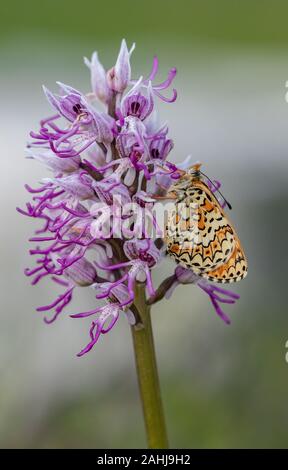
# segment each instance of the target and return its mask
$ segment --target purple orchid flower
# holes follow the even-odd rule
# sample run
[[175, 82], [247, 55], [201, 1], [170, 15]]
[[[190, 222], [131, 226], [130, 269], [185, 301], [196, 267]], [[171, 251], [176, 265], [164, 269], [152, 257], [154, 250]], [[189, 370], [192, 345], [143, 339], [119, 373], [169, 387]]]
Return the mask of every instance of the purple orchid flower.
[[229, 290], [210, 283], [196, 274], [191, 270], [181, 266], [177, 266], [174, 273], [170, 278], [166, 279], [157, 294], [154, 295], [156, 301], [164, 296], [169, 299], [177, 286], [181, 285], [190, 284], [196, 285], [204, 291], [209, 297], [217, 315], [227, 324], [230, 324], [230, 320], [223, 310], [220, 304], [234, 304], [240, 296]]
[[91, 75], [91, 84], [92, 92], [99, 100], [105, 104], [108, 104], [111, 98], [112, 94], [112, 90], [109, 88], [107, 80], [106, 72], [103, 66], [100, 62], [98, 58], [98, 53], [95, 51], [92, 55], [91, 62], [85, 56], [84, 61], [85, 65], [90, 69]]
[[[86, 97], [77, 90], [69, 86], [58, 82], [60, 89], [66, 95], [55, 95], [45, 87], [43, 87], [46, 96], [50, 104], [55, 108], [58, 113], [54, 116], [41, 122], [41, 126], [38, 133], [33, 132], [29, 133], [34, 140], [29, 146], [42, 145], [51, 149], [58, 157], [69, 158], [78, 156], [96, 142], [108, 145], [114, 139], [113, 130], [115, 123], [114, 119], [110, 116], [98, 111], [90, 105]], [[65, 118], [71, 123], [65, 128], [61, 128], [54, 122], [61, 116]]]
[[135, 44], [134, 42], [129, 52], [125, 39], [122, 39], [121, 45], [118, 57], [115, 65], [107, 74], [107, 78], [110, 89], [118, 93], [122, 93], [126, 88], [129, 84], [131, 79], [131, 74], [130, 57], [135, 48]]
[[[80, 313], [71, 315], [72, 318], [84, 318], [92, 316], [97, 316], [97, 319], [92, 321], [90, 329], [90, 342], [77, 354], [79, 358], [91, 350], [97, 342], [101, 334], [106, 334], [114, 327], [119, 317], [120, 312], [125, 312], [128, 321], [131, 325], [135, 324], [135, 317], [128, 307], [132, 304], [127, 287], [123, 284], [119, 284], [112, 287], [108, 283], [104, 283], [97, 286], [98, 290], [103, 291], [108, 290], [109, 294], [105, 296], [107, 304], [90, 311]], [[97, 298], [102, 298], [100, 293]]]

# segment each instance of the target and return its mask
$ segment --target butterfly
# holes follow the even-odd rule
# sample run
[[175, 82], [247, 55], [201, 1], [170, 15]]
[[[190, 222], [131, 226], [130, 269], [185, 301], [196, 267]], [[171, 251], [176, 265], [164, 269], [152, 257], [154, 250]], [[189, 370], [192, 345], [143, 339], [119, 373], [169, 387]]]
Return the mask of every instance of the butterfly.
[[[180, 177], [167, 194], [167, 199], [173, 199], [177, 202], [168, 212], [164, 238], [167, 246], [167, 253], [177, 261], [183, 267], [192, 269], [194, 273], [213, 282], [222, 283], [230, 283], [239, 281], [247, 275], [247, 261], [236, 232], [223, 210], [219, 202], [209, 187], [203, 179], [200, 164], [196, 164], [187, 172], [182, 172]], [[230, 204], [225, 200], [230, 208]]]

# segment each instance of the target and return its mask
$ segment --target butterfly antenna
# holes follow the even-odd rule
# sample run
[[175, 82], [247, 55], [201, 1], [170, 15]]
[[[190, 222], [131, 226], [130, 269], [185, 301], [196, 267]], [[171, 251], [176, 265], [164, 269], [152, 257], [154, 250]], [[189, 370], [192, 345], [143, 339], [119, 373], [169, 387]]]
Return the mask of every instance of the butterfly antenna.
[[221, 196], [227, 205], [230, 210], [232, 209], [232, 206], [227, 200], [219, 189], [215, 184], [206, 174], [199, 170], [202, 175], [209, 180], [209, 181], [213, 186], [216, 190]]

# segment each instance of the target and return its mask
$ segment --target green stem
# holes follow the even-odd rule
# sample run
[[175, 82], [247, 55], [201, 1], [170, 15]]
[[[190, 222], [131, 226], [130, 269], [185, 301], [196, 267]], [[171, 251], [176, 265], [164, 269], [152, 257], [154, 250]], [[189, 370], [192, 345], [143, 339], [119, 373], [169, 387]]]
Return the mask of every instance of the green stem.
[[144, 416], [148, 445], [149, 448], [163, 449], [168, 448], [168, 443], [161, 397], [159, 380], [157, 368], [154, 344], [150, 313], [150, 307], [146, 304], [145, 291], [145, 284], [137, 283], [134, 303], [141, 319], [141, 323], [131, 327], [132, 331], [133, 340], [138, 380]]

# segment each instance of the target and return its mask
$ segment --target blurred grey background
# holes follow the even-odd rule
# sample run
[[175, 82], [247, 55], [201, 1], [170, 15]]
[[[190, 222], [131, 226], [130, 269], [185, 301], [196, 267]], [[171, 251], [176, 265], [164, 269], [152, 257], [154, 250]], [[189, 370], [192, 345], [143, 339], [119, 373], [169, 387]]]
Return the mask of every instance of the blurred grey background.
[[[38, 128], [38, 121], [51, 112], [41, 90], [42, 82], [56, 91], [55, 81], [59, 80], [86, 91], [90, 87], [89, 74], [81, 59], [97, 49], [106, 67], [114, 64], [122, 37], [138, 45], [132, 59], [134, 77], [148, 72], [155, 52], [159, 55], [161, 79], [173, 65], [178, 69], [176, 84], [179, 98], [174, 105], [159, 103], [161, 121], [168, 121], [175, 144], [171, 160], [180, 161], [189, 154], [204, 164], [206, 173], [222, 181], [224, 194], [233, 206], [232, 217], [249, 259], [249, 276], [233, 289], [242, 296], [235, 307], [227, 305], [225, 312], [233, 319], [229, 328], [216, 316], [207, 297], [195, 287], [181, 286], [169, 301], [164, 301], [153, 308], [153, 321], [164, 403], [171, 448], [288, 447], [288, 365], [285, 361], [288, 322], [286, 282], [288, 113], [285, 84], [288, 77], [288, 57], [287, 2], [279, 0], [182, 1], [110, 2], [106, 5], [90, 0], [83, 4], [52, 0], [41, 7], [36, 0], [1, 6], [0, 32], [1, 148], [2, 155], [0, 248], [1, 252], [0, 405], [0, 447], [41, 448], [118, 448], [145, 447], [145, 438], [136, 380], [130, 331], [124, 316], [107, 336], [102, 338], [92, 352], [80, 360], [75, 355], [87, 341], [89, 322], [72, 320], [67, 313], [94, 306], [93, 291], [78, 289], [72, 306], [54, 325], [46, 326], [35, 308], [54, 299], [58, 291], [46, 283], [33, 288], [23, 274], [23, 268], [30, 265], [27, 240], [35, 228], [33, 221], [20, 217], [14, 206], [23, 206], [28, 197], [23, 186], [26, 181], [32, 185], [47, 175], [45, 168], [24, 158], [24, 149], [29, 130]], [[155, 285], [174, 269], [173, 262], [166, 260], [155, 274]]]

